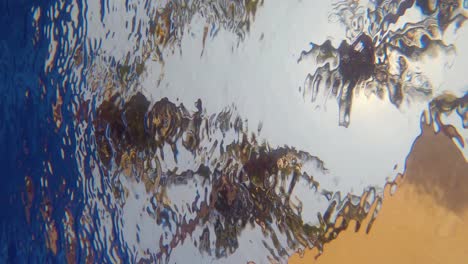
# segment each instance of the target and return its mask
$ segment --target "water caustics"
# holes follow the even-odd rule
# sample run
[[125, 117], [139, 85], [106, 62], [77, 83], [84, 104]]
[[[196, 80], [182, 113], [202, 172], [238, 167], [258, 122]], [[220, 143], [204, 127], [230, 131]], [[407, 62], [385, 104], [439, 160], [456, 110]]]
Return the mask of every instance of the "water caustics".
[[[53, 82], [43, 84], [44, 93], [53, 95], [52, 118], [57, 130], [67, 134], [60, 142], [62, 157], [76, 157], [78, 191], [63, 191], [80, 205], [79, 210], [55, 208], [48, 181], [53, 179], [54, 164], [44, 161], [44, 176], [38, 181], [27, 175], [23, 202], [29, 223], [32, 209], [41, 209], [40, 224], [45, 226], [46, 247], [56, 257], [66, 249], [65, 259], [89, 262], [181, 263], [190, 259], [197, 263], [219, 262], [234, 263], [285, 263], [290, 255], [315, 246], [320, 251], [353, 221], [369, 233], [381, 207], [385, 185], [397, 185], [392, 180], [405, 169], [405, 159], [415, 138], [421, 133], [421, 121], [452, 137], [467, 158], [468, 97], [466, 80], [461, 74], [468, 52], [462, 45], [468, 43], [468, 35], [463, 25], [468, 14], [458, 1], [321, 1], [178, 0], [174, 1], [100, 1], [51, 5], [50, 10], [38, 7], [30, 12], [36, 27], [51, 22], [44, 30], [50, 55], [43, 70], [52, 76], [66, 76], [62, 83], [74, 83], [71, 87]], [[371, 219], [365, 227], [360, 226], [364, 219]], [[65, 153], [66, 146], [74, 146], [70, 153]], [[328, 102], [332, 97], [337, 99], [337, 104]]]

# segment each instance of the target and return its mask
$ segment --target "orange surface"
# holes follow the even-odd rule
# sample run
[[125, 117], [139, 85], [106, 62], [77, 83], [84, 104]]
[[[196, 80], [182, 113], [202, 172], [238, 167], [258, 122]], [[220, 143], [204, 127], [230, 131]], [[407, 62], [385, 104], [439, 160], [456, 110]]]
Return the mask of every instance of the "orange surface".
[[437, 134], [429, 127], [424, 127], [422, 135], [417, 139], [407, 160], [405, 176], [398, 179], [398, 188], [394, 195], [390, 195], [389, 188], [386, 188], [385, 196], [382, 208], [369, 234], [362, 228], [357, 234], [352, 225], [345, 231], [339, 234], [337, 239], [325, 245], [323, 254], [316, 259], [318, 251], [314, 249], [306, 251], [302, 259], [297, 253], [290, 258], [290, 263], [464, 263], [468, 263], [468, 164], [459, 150], [450, 139], [441, 133]]

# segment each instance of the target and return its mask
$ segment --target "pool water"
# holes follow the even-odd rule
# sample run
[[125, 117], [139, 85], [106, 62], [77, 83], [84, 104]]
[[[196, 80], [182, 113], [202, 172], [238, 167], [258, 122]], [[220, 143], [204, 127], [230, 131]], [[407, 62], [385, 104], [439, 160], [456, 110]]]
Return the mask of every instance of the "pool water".
[[20, 1], [7, 0], [0, 2], [0, 88], [3, 95], [0, 108], [1, 164], [0, 263], [209, 263], [284, 263], [297, 252], [313, 248], [320, 254], [353, 223], [370, 234], [382, 208], [387, 189], [397, 189], [396, 178], [405, 172], [408, 156], [424, 127], [448, 137], [466, 161], [468, 137], [468, 85], [464, 74], [468, 56], [467, 1], [445, 0], [365, 1], [343, 0], [336, 1], [192, 0], [158, 1]]

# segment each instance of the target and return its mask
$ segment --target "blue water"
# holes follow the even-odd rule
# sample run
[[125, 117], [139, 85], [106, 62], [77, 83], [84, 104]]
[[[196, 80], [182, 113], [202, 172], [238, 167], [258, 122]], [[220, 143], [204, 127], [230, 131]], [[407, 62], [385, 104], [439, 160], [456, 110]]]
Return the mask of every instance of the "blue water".
[[[249, 259], [257, 253], [266, 262], [266, 254], [281, 263], [297, 249], [312, 245], [321, 248], [347, 226], [339, 227], [326, 237], [327, 229], [334, 226], [333, 219], [348, 206], [360, 213], [345, 215], [348, 219], [361, 220], [369, 211], [354, 203], [371, 192], [364, 208], [382, 201], [377, 188], [366, 182], [364, 192], [348, 193], [320, 188], [317, 179], [325, 175], [328, 163], [296, 146], [271, 146], [254, 138], [260, 134], [262, 125], [248, 132], [247, 117], [237, 116], [236, 107], [228, 107], [217, 113], [206, 113], [201, 100], [189, 104], [177, 95], [174, 101], [134, 92], [131, 88], [139, 82], [139, 66], [164, 70], [164, 60], [178, 48], [185, 29], [198, 11], [187, 11], [176, 4], [166, 6], [169, 17], [164, 14], [147, 24], [147, 31], [143, 34], [135, 27], [138, 16], [133, 17], [133, 29], [127, 40], [136, 46], [126, 47], [134, 52], [131, 62], [113, 54], [100, 54], [101, 40], [107, 40], [107, 51], [112, 50], [111, 30], [88, 38], [88, 22], [88, 3], [79, 1], [51, 1], [1, 0], [0, 5], [0, 92], [2, 96], [0, 107], [0, 263], [86, 263], [168, 262], [172, 252], [177, 248], [181, 258], [194, 255], [200, 260], [226, 260], [231, 256]], [[317, 78], [340, 74], [356, 83], [379, 78], [374, 75], [374, 47], [376, 39], [365, 35], [344, 51], [326, 42], [322, 45], [313, 45], [310, 54], [323, 48], [323, 56], [353, 56], [352, 61], [361, 61], [362, 72], [357, 74], [353, 65], [328, 72], [321, 70]], [[239, 36], [239, 42], [247, 36], [257, 5], [241, 6], [227, 19], [222, 17], [205, 25], [200, 61], [204, 61], [205, 38], [214, 38], [219, 30]], [[302, 197], [313, 201], [309, 215], [318, 216], [312, 224], [303, 220], [301, 201], [291, 207], [290, 196], [297, 189], [303, 190]], [[353, 119], [351, 115], [352, 86], [346, 98], [340, 101], [340, 121], [332, 124], [346, 128]], [[145, 59], [139, 65], [141, 38], [154, 39], [151, 56], [160, 59]], [[403, 1], [404, 5], [397, 15], [391, 13], [382, 23], [390, 23], [401, 16], [416, 1]], [[466, 111], [466, 93], [464, 98], [453, 101], [460, 118]], [[110, 2], [102, 0], [99, 4], [99, 17], [103, 25]], [[125, 1], [126, 10], [113, 15], [134, 15], [131, 1]], [[112, 92], [122, 101], [106, 98], [106, 85], [114, 85]], [[399, 92], [389, 98], [398, 109], [403, 95]], [[99, 78], [99, 66], [108, 67], [111, 77]], [[157, 33], [147, 33], [158, 23], [171, 23]], [[144, 7], [150, 17], [154, 2], [146, 1]], [[363, 29], [355, 29], [347, 25], [351, 35], [359, 35]], [[163, 74], [151, 71], [149, 80], [160, 78]], [[420, 48], [422, 54], [426, 49], [426, 38], [421, 38]], [[216, 10], [217, 6], [206, 5], [202, 11]], [[262, 250], [251, 250], [248, 239]], [[219, 5], [223, 8], [232, 2], [219, 0]], [[103, 158], [108, 146], [113, 149], [107, 158]], [[357, 52], [355, 46], [365, 46], [365, 52]], [[439, 21], [441, 33], [448, 26]], [[165, 87], [142, 87], [144, 91]], [[140, 164], [153, 160], [156, 166]], [[289, 134], [293, 128], [281, 127]], [[401, 54], [413, 53], [401, 48]], [[441, 44], [440, 51], [450, 50]], [[377, 8], [384, 2], [374, 1]], [[381, 101], [388, 99], [381, 92]], [[290, 93], [297, 93], [295, 86]], [[133, 216], [143, 208], [139, 216]]]
[[[48, 16], [43, 14], [37, 27], [33, 27], [33, 18], [32, 9], [39, 7], [43, 10], [48, 10], [53, 1], [26, 1], [8, 0], [0, 2], [0, 89], [2, 96], [0, 111], [0, 137], [2, 146], [0, 152], [1, 171], [0, 200], [2, 210], [0, 214], [0, 263], [44, 263], [65, 262], [65, 252], [60, 241], [58, 253], [55, 257], [46, 247], [46, 232], [44, 232], [44, 220], [39, 212], [44, 206], [45, 201], [50, 201], [54, 209], [50, 218], [58, 224], [62, 221], [64, 208], [68, 208], [75, 215], [81, 215], [81, 201], [80, 192], [76, 192], [72, 201], [66, 191], [79, 189], [78, 172], [74, 155], [75, 145], [73, 121], [76, 117], [72, 112], [70, 107], [78, 94], [74, 92], [84, 78], [78, 76], [77, 81], [72, 84], [64, 78], [70, 72], [66, 64], [67, 56], [63, 51], [65, 43], [59, 42], [55, 63], [65, 65], [64, 72], [59, 73], [56, 66], [46, 72], [44, 66], [49, 53], [48, 48], [50, 37], [47, 27], [52, 21]], [[59, 91], [64, 95], [62, 108], [63, 124], [58, 130], [54, 123], [52, 106], [56, 101], [56, 89], [50, 88], [59, 83]], [[25, 177], [31, 177], [34, 195], [31, 206], [31, 222], [27, 224], [24, 201], [26, 192]], [[82, 29], [77, 29], [78, 40], [84, 36]], [[47, 188], [41, 188], [41, 181], [47, 180]], [[56, 21], [67, 21], [68, 17], [58, 17]], [[47, 163], [53, 164], [53, 172], [49, 171]], [[69, 140], [70, 144], [64, 144], [63, 138]], [[77, 261], [83, 253], [78, 251]], [[40, 39], [37, 43], [32, 42], [34, 38]], [[72, 227], [79, 231], [79, 224]], [[84, 27], [81, 20], [78, 27]], [[68, 137], [64, 131], [68, 127]], [[56, 35], [64, 34], [57, 30]], [[65, 154], [62, 159], [61, 148]], [[73, 50], [77, 47], [68, 47]]]

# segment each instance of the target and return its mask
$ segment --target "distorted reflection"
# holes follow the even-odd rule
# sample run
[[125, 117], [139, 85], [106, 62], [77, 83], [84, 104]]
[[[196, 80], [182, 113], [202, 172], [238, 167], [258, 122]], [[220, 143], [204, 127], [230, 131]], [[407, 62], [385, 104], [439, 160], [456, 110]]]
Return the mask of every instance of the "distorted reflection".
[[423, 74], [418, 65], [428, 58], [454, 56], [455, 52], [455, 46], [445, 43], [443, 39], [444, 32], [451, 23], [455, 24], [455, 30], [461, 26], [467, 18], [460, 11], [460, 7], [456, 1], [437, 1], [437, 5], [431, 8], [428, 1], [417, 1], [423, 14], [420, 21], [413, 23], [406, 23], [400, 28], [395, 29], [391, 26], [398, 23], [408, 13], [408, 9], [413, 8], [415, 0], [397, 1], [376, 1], [369, 5], [367, 10], [356, 1], [343, 0], [335, 3], [330, 19], [339, 21], [345, 26], [347, 39], [343, 40], [338, 48], [333, 47], [329, 40], [320, 45], [311, 43], [312, 47], [309, 51], [303, 51], [297, 62], [312, 58], [317, 64], [317, 70], [312, 74], [308, 74], [305, 80], [303, 92], [305, 98], [315, 102], [319, 93], [325, 101], [331, 96], [337, 97], [339, 108], [339, 124], [346, 127], [349, 125], [353, 94], [355, 89], [363, 90], [367, 94], [374, 94], [383, 99], [386, 95], [397, 108], [405, 101], [410, 102], [419, 98], [430, 99], [433, 94], [433, 89], [429, 76]]
[[[348, 231], [369, 233], [374, 231], [388, 195], [395, 193], [406, 170], [406, 158], [414, 166], [416, 158], [408, 154], [421, 137], [453, 143], [450, 148], [458, 150], [457, 163], [468, 157], [468, 90], [462, 71], [468, 58], [464, 24], [468, 16], [466, 4], [456, 0], [339, 0], [331, 2], [241, 0], [103, 1], [34, 3], [20, 16], [14, 13], [4, 17], [5, 22], [11, 20], [25, 29], [24, 36], [16, 31], [6, 37], [17, 40], [5, 48], [1, 39], [0, 67], [11, 91], [0, 110], [8, 116], [0, 126], [0, 135], [7, 135], [8, 167], [21, 176], [20, 187], [16, 188], [14, 176], [4, 185], [15, 190], [5, 198], [8, 209], [18, 203], [23, 221], [11, 221], [0, 234], [0, 262], [28, 262], [143, 263], [219, 262], [226, 263], [286, 263], [291, 256], [309, 251], [317, 258]], [[413, 183], [445, 208], [460, 208], [448, 205], [456, 198], [440, 197], [415, 169], [411, 169]], [[13, 52], [26, 39], [27, 53]], [[456, 187], [458, 199], [464, 193], [461, 185]], [[24, 241], [14, 237], [24, 234]]]

